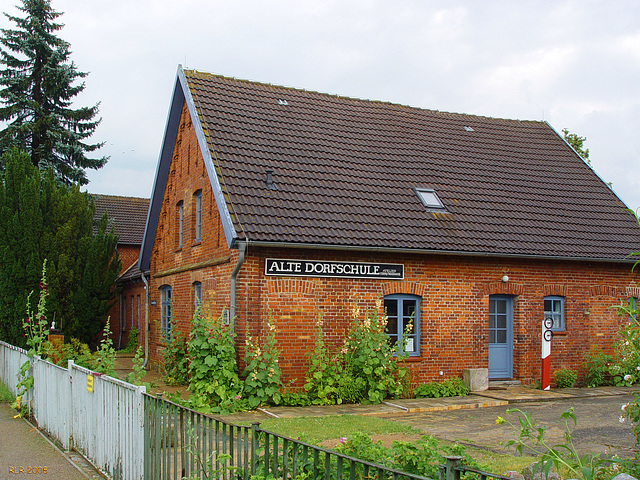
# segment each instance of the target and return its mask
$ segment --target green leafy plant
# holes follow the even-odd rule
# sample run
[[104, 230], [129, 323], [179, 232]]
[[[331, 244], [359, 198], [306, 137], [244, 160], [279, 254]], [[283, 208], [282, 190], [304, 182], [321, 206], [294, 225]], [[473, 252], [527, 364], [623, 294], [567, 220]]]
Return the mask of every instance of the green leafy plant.
[[181, 331], [175, 329], [171, 337], [166, 343], [162, 352], [164, 371], [164, 379], [167, 384], [172, 385], [187, 385], [189, 381], [189, 367], [188, 346], [187, 339]]
[[576, 371], [564, 368], [555, 371], [554, 376], [555, 382], [558, 388], [570, 388], [574, 386], [577, 380], [578, 375]]
[[584, 359], [583, 366], [585, 371], [584, 384], [587, 387], [597, 387], [609, 385], [611, 383], [610, 366], [613, 360], [613, 357], [604, 353], [599, 347], [596, 346], [591, 348], [589, 352], [585, 353], [583, 357]]
[[246, 367], [243, 373], [245, 379], [244, 392], [249, 408], [255, 408], [262, 404], [279, 405], [282, 400], [281, 392], [284, 387], [281, 378], [281, 371], [278, 363], [279, 357], [275, 336], [276, 328], [271, 317], [267, 324], [267, 335], [262, 347], [249, 336], [246, 341], [245, 363]]
[[421, 384], [414, 389], [414, 396], [417, 398], [435, 398], [461, 396], [465, 396], [469, 394], [469, 388], [465, 385], [463, 380], [459, 377], [454, 377], [440, 382], [429, 382]]
[[139, 332], [137, 328], [133, 327], [129, 333], [127, 344], [122, 351], [126, 353], [135, 353], [138, 347], [138, 336]]
[[529, 414], [519, 409], [515, 408], [506, 410], [508, 414], [518, 414], [518, 424], [511, 422], [501, 417], [496, 420], [496, 424], [507, 424], [512, 427], [515, 438], [504, 443], [505, 447], [513, 447], [521, 455], [525, 452], [532, 451], [541, 458], [540, 467], [547, 477], [552, 466], [557, 470], [564, 469], [570, 472], [571, 478], [583, 478], [587, 480], [596, 480], [607, 469], [607, 463], [597, 454], [591, 453], [580, 456], [573, 442], [569, 422], [578, 423], [572, 408], [562, 413], [560, 417], [564, 424], [565, 436], [565, 443], [551, 444], [545, 439], [546, 427], [542, 425]]
[[95, 353], [94, 352], [95, 363], [92, 369], [97, 372], [116, 377], [115, 366], [116, 352], [111, 339], [110, 320], [108, 317], [103, 332], [103, 337]]
[[353, 319], [342, 350], [347, 370], [353, 379], [361, 379], [364, 383], [363, 403], [379, 403], [387, 397], [398, 398], [402, 393], [402, 380], [406, 374], [406, 370], [399, 367], [396, 355], [396, 345], [391, 344], [385, 330], [388, 317], [377, 314], [382, 303], [380, 299], [376, 303], [376, 310], [365, 312], [364, 321], [360, 317], [360, 310], [358, 304], [354, 306], [352, 315]]
[[[308, 356], [309, 362], [309, 366], [306, 377], [304, 388], [312, 404], [319, 405], [324, 405], [341, 404], [343, 401], [340, 391], [340, 385], [344, 382], [343, 379], [345, 377], [343, 363], [338, 354], [332, 355], [324, 342], [322, 328], [323, 322], [320, 317], [315, 325], [314, 332], [315, 339], [313, 351]], [[355, 379], [354, 383], [362, 383]]]
[[32, 310], [31, 301], [32, 292], [28, 295], [26, 307], [26, 317], [23, 321], [23, 328], [26, 339], [28, 360], [21, 367], [18, 376], [19, 380], [17, 384], [18, 395], [15, 402], [12, 406], [19, 411], [18, 417], [28, 412], [28, 406], [23, 404], [21, 400], [25, 393], [33, 387], [34, 379], [30, 372], [30, 359], [37, 355], [43, 355], [45, 351], [45, 344], [47, 340], [47, 334], [46, 305], [48, 294], [48, 288], [46, 272], [46, 259], [43, 263], [41, 279], [39, 286], [39, 297], [36, 311]]
[[341, 438], [341, 443], [335, 448], [337, 452], [357, 458], [368, 462], [375, 463], [412, 474], [433, 478], [439, 478], [439, 466], [444, 455], [454, 455], [463, 457], [463, 463], [469, 468], [479, 468], [478, 464], [466, 453], [464, 446], [458, 444], [448, 445], [441, 444], [435, 437], [426, 435], [413, 442], [394, 441], [390, 448], [385, 448], [380, 441], [374, 442], [367, 433], [357, 432], [346, 438]]
[[188, 343], [188, 354], [190, 359], [189, 370], [190, 377], [188, 389], [191, 394], [189, 400], [191, 407], [207, 413], [215, 412], [219, 413], [228, 412], [236, 410], [242, 394], [242, 383], [238, 375], [233, 331], [225, 324], [223, 316], [215, 318], [207, 318], [198, 310], [193, 317], [191, 332]]
[[125, 378], [127, 382], [132, 383], [136, 385], [147, 385], [143, 380], [146, 374], [146, 372], [143, 367], [144, 361], [144, 351], [142, 347], [138, 347], [135, 355], [132, 361], [133, 365], [133, 371], [127, 374]]

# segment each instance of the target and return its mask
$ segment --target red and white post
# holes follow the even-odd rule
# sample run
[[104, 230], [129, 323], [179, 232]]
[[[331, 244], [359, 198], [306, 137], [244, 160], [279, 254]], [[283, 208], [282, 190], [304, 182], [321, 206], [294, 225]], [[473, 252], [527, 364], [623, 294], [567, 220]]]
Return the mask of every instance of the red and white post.
[[553, 318], [545, 318], [542, 324], [542, 340], [541, 363], [541, 390], [550, 390], [551, 376], [551, 360], [550, 356], [551, 346], [551, 341], [553, 337], [553, 333], [551, 329], [553, 325]]

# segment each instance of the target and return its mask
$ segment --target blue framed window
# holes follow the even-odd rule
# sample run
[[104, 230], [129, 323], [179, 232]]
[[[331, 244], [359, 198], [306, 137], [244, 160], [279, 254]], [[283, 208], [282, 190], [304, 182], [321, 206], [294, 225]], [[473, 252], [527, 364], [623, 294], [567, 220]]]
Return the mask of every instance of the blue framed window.
[[420, 336], [419, 337], [420, 325], [420, 297], [413, 295], [396, 294], [384, 296], [384, 305], [387, 321], [386, 332], [392, 344], [397, 345], [399, 353], [406, 353], [411, 356], [419, 356]]
[[553, 321], [551, 331], [563, 331], [566, 329], [565, 318], [564, 298], [557, 296], [548, 296], [544, 298], [544, 319], [550, 318]]
[[172, 337], [172, 290], [171, 286], [166, 285], [161, 287], [161, 335], [162, 341], [170, 341]]
[[202, 191], [200, 190], [194, 194], [195, 212], [195, 242], [201, 242], [202, 238]]

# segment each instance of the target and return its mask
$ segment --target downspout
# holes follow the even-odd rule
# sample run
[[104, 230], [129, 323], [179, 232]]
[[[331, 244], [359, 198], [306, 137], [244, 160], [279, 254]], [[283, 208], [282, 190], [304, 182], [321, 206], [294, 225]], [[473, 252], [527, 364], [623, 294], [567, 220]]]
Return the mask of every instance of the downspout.
[[244, 262], [245, 258], [245, 254], [247, 245], [246, 242], [243, 242], [238, 244], [239, 251], [239, 255], [237, 263], [231, 275], [230, 282], [230, 318], [229, 320], [233, 331], [235, 334], [236, 301], [236, 296], [237, 276]]
[[143, 281], [145, 285], [145, 311], [144, 334], [145, 338], [144, 347], [144, 353], [145, 355], [143, 365], [142, 363], [142, 368], [146, 368], [148, 362], [149, 356], [149, 285], [148, 280], [145, 274], [141, 273]]

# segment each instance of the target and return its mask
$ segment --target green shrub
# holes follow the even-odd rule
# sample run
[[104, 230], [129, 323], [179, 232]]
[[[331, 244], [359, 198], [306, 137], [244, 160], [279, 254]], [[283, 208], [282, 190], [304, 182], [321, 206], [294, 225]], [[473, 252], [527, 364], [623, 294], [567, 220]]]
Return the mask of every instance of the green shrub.
[[164, 379], [167, 384], [172, 385], [187, 385], [189, 378], [189, 369], [187, 349], [187, 340], [183, 333], [178, 330], [174, 330], [170, 340], [166, 344], [162, 352], [164, 364]]
[[454, 455], [463, 457], [463, 462], [465, 466], [478, 469], [479, 465], [471, 457], [466, 454], [464, 446], [456, 444], [450, 445], [441, 445], [435, 437], [426, 435], [417, 440], [412, 442], [394, 441], [390, 448], [386, 448], [379, 442], [375, 442], [366, 434], [357, 432], [348, 438], [341, 439], [341, 443], [335, 448], [337, 452], [369, 462], [380, 464], [386, 467], [417, 475], [433, 478], [439, 478], [439, 467], [444, 455]]
[[404, 357], [396, 357], [395, 346], [389, 343], [389, 338], [385, 332], [386, 324], [386, 317], [377, 314], [381, 304], [380, 299], [374, 312], [366, 312], [364, 320], [360, 316], [360, 310], [357, 303], [353, 309], [353, 320], [342, 347], [333, 352], [328, 349], [323, 340], [323, 323], [320, 318], [316, 324], [314, 349], [309, 355], [309, 364], [304, 387], [313, 404], [324, 405], [347, 403], [379, 403], [388, 397], [398, 398], [402, 393], [407, 372], [405, 368], [399, 364]]
[[570, 388], [574, 386], [577, 380], [577, 372], [569, 369], [564, 368], [555, 371], [554, 375], [556, 386], [559, 388]]
[[611, 384], [612, 378], [609, 373], [610, 365], [613, 360], [613, 357], [604, 353], [598, 346], [594, 347], [588, 352], [584, 354], [584, 359], [583, 366], [585, 370], [585, 374], [584, 383], [586, 387], [597, 387], [609, 385]]
[[414, 389], [414, 396], [417, 398], [435, 398], [459, 396], [465, 396], [469, 394], [469, 389], [460, 377], [454, 377], [440, 382], [429, 382], [421, 384]]
[[231, 328], [225, 324], [223, 316], [215, 318], [207, 318], [197, 311], [193, 318], [191, 331], [188, 342], [189, 370], [190, 375], [188, 389], [191, 394], [189, 401], [192, 408], [197, 409], [205, 413], [225, 413], [237, 410], [242, 392], [242, 383], [238, 375], [234, 342], [234, 334]]
[[138, 347], [138, 336], [139, 332], [137, 328], [133, 327], [129, 333], [127, 344], [122, 351], [126, 353], [135, 353]]

